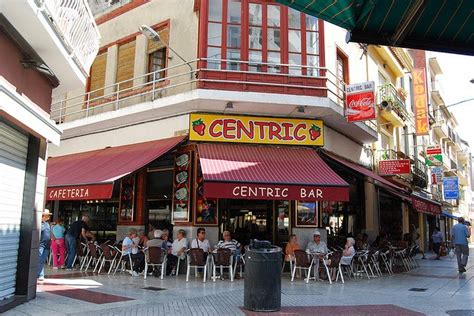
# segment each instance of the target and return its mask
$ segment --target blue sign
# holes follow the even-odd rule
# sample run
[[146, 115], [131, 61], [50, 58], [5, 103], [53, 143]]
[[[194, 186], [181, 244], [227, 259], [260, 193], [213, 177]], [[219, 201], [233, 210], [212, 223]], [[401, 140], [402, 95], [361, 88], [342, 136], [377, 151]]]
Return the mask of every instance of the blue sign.
[[458, 199], [459, 197], [459, 186], [458, 177], [444, 177], [443, 182], [444, 200], [454, 199]]

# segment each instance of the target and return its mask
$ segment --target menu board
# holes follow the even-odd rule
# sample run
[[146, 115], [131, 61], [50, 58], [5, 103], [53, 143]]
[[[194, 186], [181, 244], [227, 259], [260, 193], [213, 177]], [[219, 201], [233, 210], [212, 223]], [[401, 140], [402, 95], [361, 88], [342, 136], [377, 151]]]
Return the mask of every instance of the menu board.
[[190, 198], [191, 188], [191, 168], [192, 150], [180, 150], [175, 154], [174, 169], [173, 194], [173, 220], [178, 222], [189, 221]]
[[194, 215], [194, 225], [207, 226], [216, 226], [218, 223], [217, 219], [218, 213], [218, 199], [205, 199], [203, 193], [203, 184], [204, 182], [200, 165], [198, 163], [197, 170], [195, 187], [196, 189], [196, 205]]
[[120, 196], [119, 215], [121, 221], [128, 221], [133, 222], [134, 218], [134, 199], [135, 193], [134, 195], [135, 189], [135, 174], [126, 177], [121, 180], [120, 192]]

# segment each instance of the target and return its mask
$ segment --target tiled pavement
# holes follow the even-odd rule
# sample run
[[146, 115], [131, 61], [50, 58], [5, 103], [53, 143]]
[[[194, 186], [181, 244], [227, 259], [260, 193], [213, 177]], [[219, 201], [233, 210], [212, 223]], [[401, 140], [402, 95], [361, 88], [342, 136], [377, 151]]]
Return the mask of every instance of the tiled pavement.
[[[167, 277], [163, 280], [152, 277], [145, 279], [122, 274], [114, 276], [62, 272], [46, 276], [46, 282], [38, 286], [37, 298], [6, 313], [6, 315], [177, 315], [263, 315], [243, 310], [243, 280], [237, 280], [233, 283], [224, 281], [202, 283], [202, 279], [193, 279], [186, 284], [184, 277]], [[284, 275], [282, 281], [282, 310], [274, 315], [420, 315], [474, 315], [474, 258], [472, 257], [467, 273], [461, 275], [457, 273], [455, 259], [429, 260], [417, 260], [422, 266], [409, 272], [369, 280], [361, 278], [346, 280], [345, 284], [337, 283], [330, 285], [326, 282], [311, 282], [307, 285], [300, 279], [290, 282], [288, 274]]]

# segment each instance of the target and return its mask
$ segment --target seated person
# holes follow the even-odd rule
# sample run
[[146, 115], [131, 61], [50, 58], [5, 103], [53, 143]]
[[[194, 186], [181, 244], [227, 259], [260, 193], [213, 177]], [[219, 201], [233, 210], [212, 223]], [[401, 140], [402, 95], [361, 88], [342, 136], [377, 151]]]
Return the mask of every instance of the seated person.
[[198, 248], [203, 249], [203, 250], [205, 254], [211, 252], [212, 252], [212, 248], [209, 242], [206, 238], [205, 240], [206, 234], [206, 232], [204, 228], [198, 228], [197, 233], [197, 238], [193, 239], [191, 243], [191, 248]]
[[294, 251], [297, 250], [301, 249], [297, 241], [297, 239], [296, 235], [293, 234], [289, 236], [289, 241], [286, 246], [285, 249], [285, 261], [290, 261], [294, 256]]
[[127, 237], [123, 240], [122, 245], [122, 250], [124, 258], [123, 260], [127, 260], [126, 256], [130, 256], [132, 260], [133, 270], [131, 272], [132, 276], [138, 276], [140, 272], [142, 272], [145, 264], [144, 259], [144, 253], [138, 250], [138, 243], [134, 242], [137, 237], [137, 230], [133, 228], [130, 229]]
[[162, 236], [162, 231], [158, 229], [153, 231], [154, 238], [151, 239], [147, 241], [146, 246], [147, 247], [162, 247], [163, 241], [161, 238]]
[[162, 242], [162, 243], [161, 247], [169, 253], [171, 252], [172, 243], [171, 242], [169, 239], [169, 231], [166, 229], [164, 229], [161, 236]]
[[324, 257], [324, 255], [328, 253], [328, 249], [326, 243], [323, 241], [321, 241], [321, 237], [320, 233], [318, 229], [315, 229], [313, 233], [313, 240], [309, 242], [306, 248], [306, 252], [313, 253], [319, 253], [320, 257]]
[[222, 248], [229, 249], [234, 253], [240, 252], [240, 248], [241, 246], [239, 242], [234, 239], [231, 238], [231, 233], [228, 231], [224, 231], [223, 234], [223, 240], [220, 240], [216, 246], [217, 250], [218, 249]]
[[176, 268], [178, 260], [185, 258], [185, 253], [188, 246], [188, 242], [186, 238], [186, 233], [184, 230], [180, 229], [177, 234], [177, 238], [173, 242], [171, 247], [171, 251], [168, 256], [167, 274], [172, 274], [172, 275], [176, 274]]
[[345, 247], [342, 253], [342, 258], [341, 256], [340, 264], [345, 265], [350, 265], [352, 261], [352, 259], [356, 252], [354, 247], [355, 241], [352, 237], [347, 237]]
[[138, 243], [139, 247], [143, 248], [145, 247], [148, 240], [148, 237], [146, 235], [144, 230], [139, 230], [138, 233], [138, 239], [139, 237]]

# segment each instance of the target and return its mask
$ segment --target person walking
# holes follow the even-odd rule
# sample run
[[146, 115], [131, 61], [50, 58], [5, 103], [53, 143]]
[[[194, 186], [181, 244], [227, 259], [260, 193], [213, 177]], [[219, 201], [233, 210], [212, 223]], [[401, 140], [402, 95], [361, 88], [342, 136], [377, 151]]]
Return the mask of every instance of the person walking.
[[452, 242], [454, 246], [457, 258], [458, 267], [459, 273], [467, 272], [465, 268], [467, 264], [469, 254], [468, 239], [470, 236], [470, 227], [465, 225], [465, 221], [463, 217], [459, 217], [457, 224], [453, 226], [452, 231]]
[[51, 229], [51, 239], [52, 241], [51, 248], [53, 255], [53, 269], [65, 268], [64, 267], [65, 255], [66, 251], [66, 247], [64, 238], [65, 228], [63, 225], [63, 222], [61, 218], [58, 218], [55, 225]]
[[45, 209], [42, 214], [41, 231], [39, 245], [38, 271], [37, 276], [39, 281], [44, 281], [44, 265], [49, 255], [50, 247], [51, 233], [49, 221], [51, 215], [52, 215], [48, 209]]
[[67, 248], [68, 256], [66, 264], [66, 270], [72, 270], [74, 261], [76, 254], [76, 248], [81, 236], [86, 240], [89, 238], [93, 241], [95, 240], [95, 236], [91, 233], [90, 233], [88, 224], [89, 222], [89, 215], [83, 215], [81, 219], [76, 221], [72, 223], [65, 236]]
[[436, 256], [435, 260], [440, 260], [440, 248], [443, 241], [443, 235], [440, 231], [438, 227], [435, 227], [433, 232], [432, 237], [431, 235], [432, 241], [433, 249], [437, 256]]

